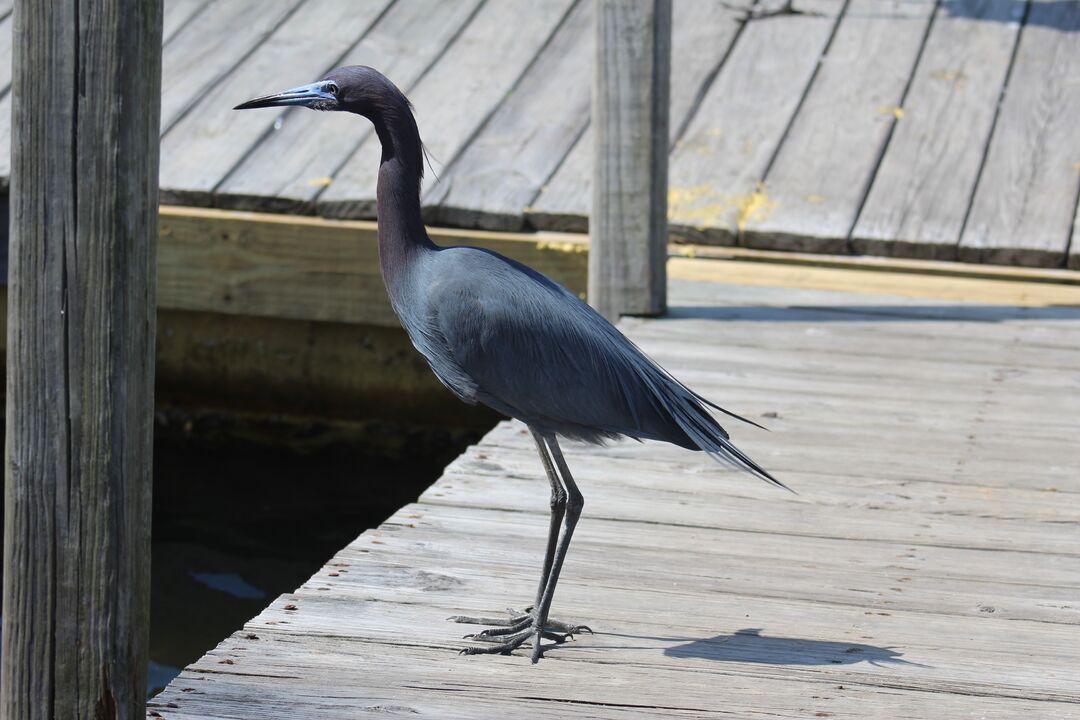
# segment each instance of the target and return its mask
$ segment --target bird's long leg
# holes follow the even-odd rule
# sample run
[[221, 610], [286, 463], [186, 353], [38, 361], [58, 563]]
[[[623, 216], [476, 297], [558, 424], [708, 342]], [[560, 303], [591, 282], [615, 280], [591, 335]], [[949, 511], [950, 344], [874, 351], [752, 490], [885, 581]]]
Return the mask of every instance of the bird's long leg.
[[459, 622], [503, 626], [499, 629], [484, 631], [478, 639], [509, 634], [522, 630], [530, 624], [531, 618], [529, 612], [539, 606], [551, 568], [565, 511], [567, 496], [542, 434], [530, 427], [530, 429], [550, 485], [550, 517], [548, 539], [541, 575], [533, 605], [521, 613], [510, 611], [508, 619], [478, 618], [455, 616], [453, 619]]
[[567, 493], [555, 467], [544, 437], [534, 429], [530, 429], [551, 487], [549, 530], [545, 558], [533, 608], [539, 608], [548, 581], [556, 551], [560, 528], [564, 517], [567, 503]]
[[532, 650], [532, 663], [538, 662], [541, 654], [541, 643], [555, 589], [567, 551], [584, 504], [583, 497], [576, 485], [563, 457], [555, 435], [550, 435], [544, 438], [547, 447], [556, 464], [566, 492], [564, 526], [557, 543], [552, 563], [546, 574], [547, 578], [543, 592], [533, 611], [535, 618], [534, 624], [535, 638]]
[[[509, 653], [530, 638], [534, 638], [534, 663], [538, 658], [539, 644], [543, 638], [560, 643], [577, 632], [592, 631], [585, 626], [561, 622], [547, 618], [554, 586], [551, 579], [554, 568], [561, 567], [562, 561], [558, 559], [560, 546], [564, 558], [569, 540], [564, 529], [562, 534], [565, 539], [560, 538], [560, 531], [563, 527], [570, 495], [560, 476], [566, 467], [559, 454], [559, 469], [553, 459], [553, 453], [560, 452], [554, 436], [546, 436], [534, 429], [530, 428], [551, 487], [551, 509], [547, 547], [534, 605], [522, 613], [511, 611], [506, 619], [455, 616], [449, 619], [459, 622], [497, 626], [469, 635], [465, 638], [493, 644], [487, 647], [474, 647], [463, 650], [465, 654]], [[578, 514], [580, 514], [580, 496], [571, 477], [570, 482], [578, 498]], [[541, 616], [541, 607], [545, 608]]]

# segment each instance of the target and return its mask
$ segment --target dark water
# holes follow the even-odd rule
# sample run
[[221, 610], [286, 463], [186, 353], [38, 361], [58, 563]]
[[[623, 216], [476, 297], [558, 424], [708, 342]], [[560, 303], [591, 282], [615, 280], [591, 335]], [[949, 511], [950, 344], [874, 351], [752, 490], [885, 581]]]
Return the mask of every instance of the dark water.
[[400, 435], [392, 455], [372, 449], [371, 443], [338, 442], [305, 452], [231, 439], [225, 444], [197, 431], [185, 434], [158, 432], [155, 441], [155, 470], [149, 684], [151, 693], [164, 686], [183, 666], [197, 659], [266, 606], [273, 597], [295, 589], [312, 575], [323, 563], [367, 528], [374, 527], [426, 489], [478, 433], [410, 432]]
[[367, 528], [374, 527], [406, 503], [411, 502], [439, 476], [443, 467], [479, 437], [480, 432], [382, 428], [362, 441], [298, 438], [288, 429], [269, 442], [263, 433], [256, 441], [207, 423], [159, 424], [155, 436], [149, 691], [157, 692], [181, 670], [240, 627], [279, 594], [293, 591], [339, 550]]

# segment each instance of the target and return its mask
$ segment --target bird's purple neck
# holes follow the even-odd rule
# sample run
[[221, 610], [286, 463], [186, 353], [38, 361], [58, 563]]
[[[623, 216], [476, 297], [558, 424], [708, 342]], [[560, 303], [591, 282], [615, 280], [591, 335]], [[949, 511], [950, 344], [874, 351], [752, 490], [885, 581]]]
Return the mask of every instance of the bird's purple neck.
[[436, 248], [427, 235], [421, 216], [420, 187], [423, 174], [423, 151], [415, 121], [406, 100], [401, 95], [372, 120], [382, 145], [382, 154], [377, 184], [377, 204], [380, 262], [384, 280], [392, 298], [399, 292], [409, 270], [421, 255]]

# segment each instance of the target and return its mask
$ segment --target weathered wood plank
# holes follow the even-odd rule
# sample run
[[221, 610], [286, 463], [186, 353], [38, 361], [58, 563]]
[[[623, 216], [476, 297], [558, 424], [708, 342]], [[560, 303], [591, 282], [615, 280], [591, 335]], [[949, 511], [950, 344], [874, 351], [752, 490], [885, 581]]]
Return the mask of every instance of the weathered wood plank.
[[956, 249], [1003, 88], [1026, 3], [1021, 0], [964, 0], [939, 7], [912, 83], [851, 237], [856, 252], [947, 259], [956, 258]]
[[[807, 501], [767, 500], [763, 497], [745, 498], [724, 493], [723, 503], [689, 502], [687, 492], [681, 488], [664, 491], [597, 481], [598, 476], [611, 472], [611, 467], [590, 467], [578, 459], [572, 469], [593, 509], [591, 515], [616, 520], [684, 525], [710, 529], [732, 529], [747, 532], [777, 532], [776, 525], [793, 538], [810, 536], [854, 540], [868, 539], [878, 541], [994, 551], [1015, 550], [1080, 558], [1080, 541], [1071, 533], [1060, 532], [1062, 527], [1076, 524], [1075, 517], [1028, 519], [984, 517], [976, 514], [963, 516], [946, 510], [938, 513], [904, 510], [888, 511], [870, 502], [871, 507], [842, 503], [830, 505]], [[446, 481], [421, 497], [426, 502], [547, 513], [543, 486], [536, 478], [494, 477], [451, 473], [444, 477]], [[767, 516], [755, 511], [764, 500], [772, 505]], [[731, 476], [720, 482], [750, 482], [749, 478]], [[750, 443], [740, 443], [758, 457]]]
[[192, 18], [205, 8], [214, 0], [165, 0], [164, 5], [163, 30], [163, 44], [167, 44]]
[[70, 0], [50, 3], [20, 2], [17, 12], [19, 36], [12, 63], [13, 135], [7, 361], [3, 615], [0, 636], [0, 716], [11, 720], [92, 717], [132, 720], [144, 716], [150, 596], [150, 543], [159, 114], [162, 19], [161, 0], [104, 0], [90, 4]]
[[[375, 264], [374, 224], [184, 208], [163, 207], [160, 269], [164, 308], [274, 316], [278, 309], [290, 318], [397, 325], [384, 303], [384, 289]], [[791, 292], [744, 284], [711, 291], [724, 306], [694, 309], [691, 296], [682, 291], [665, 330], [682, 347], [693, 349], [695, 333], [709, 333], [715, 319], [734, 329], [739, 321], [784, 320], [754, 324], [755, 343], [775, 350], [798, 349], [800, 356], [777, 353], [774, 358], [849, 356], [878, 373], [904, 357], [918, 364], [918, 370], [957, 379], [952, 365], [958, 352], [991, 373], [994, 363], [1011, 361], [992, 322], [1027, 319], [1025, 324], [1009, 323], [1016, 342], [1039, 353], [1028, 361], [1036, 368], [1059, 368], [1080, 362], [1066, 322], [1071, 313], [1067, 307], [994, 310], [996, 306], [894, 306], [869, 293], [862, 304], [841, 307], [819, 305], [829, 293], [797, 290], [802, 307], [788, 310], [776, 306], [776, 293]], [[486, 244], [531, 264], [577, 292], [583, 292], [587, 249], [585, 237], [550, 233], [522, 234], [430, 229], [439, 244]], [[1027, 298], [1034, 303], [1065, 305], [1079, 298], [1080, 286], [1053, 283], [944, 278], [922, 290], [929, 295], [956, 284], [965, 295], [1014, 302]], [[864, 290], [919, 282], [915, 274], [845, 271], [871, 276], [860, 284], [828, 277], [821, 283], [830, 287], [857, 286]], [[716, 277], [709, 269], [721, 261], [693, 259], [672, 259], [678, 277]], [[725, 362], [742, 363], [741, 351], [752, 352], [752, 346], [734, 334], [723, 348], [708, 352], [722, 353]], [[721, 279], [754, 283], [755, 271], [774, 266], [751, 262], [721, 275]], [[714, 283], [688, 283], [683, 287], [721, 287]], [[899, 327], [881, 332], [882, 318]], [[940, 338], [951, 338], [952, 346], [941, 343]], [[799, 267], [785, 270], [797, 275]], [[261, 297], [272, 305], [263, 307]]]
[[[812, 266], [807, 264], [714, 260], [707, 263], [696, 262], [687, 258], [669, 258], [668, 265], [669, 276], [673, 278], [752, 285], [767, 285], [790, 288], [813, 288], [825, 290], [841, 290], [872, 295], [884, 293], [915, 298], [922, 297], [966, 303], [992, 303], [1008, 305], [1030, 306], [1080, 304], [1080, 287], [1041, 282], [1032, 277], [1016, 282], [1021, 277], [989, 276], [968, 277], [946, 273], [909, 274], [902, 271], [894, 272], [883, 266]], [[869, 260], [864, 255], [858, 260]]]
[[[486, 4], [460, 35], [410, 93], [421, 136], [433, 161], [444, 166], [450, 165], [476, 132], [500, 105], [571, 8], [574, 0], [503, 0]], [[319, 213], [328, 217], [349, 218], [374, 217], [376, 181], [381, 151], [377, 139], [369, 136], [349, 158], [328, 187], [317, 197]], [[438, 181], [430, 176], [424, 185], [427, 191]], [[520, 28], [529, 28], [529, 33], [516, 32]], [[499, 58], [499, 62], [491, 63], [493, 57]]]
[[548, 182], [540, 186], [538, 194], [523, 210], [527, 226], [537, 229], [579, 233], [588, 233], [592, 194], [593, 138], [593, 128], [590, 122]]
[[[754, 0], [740, 0], [722, 3], [693, 0], [677, 0], [673, 3], [669, 141], [674, 142], [676, 135], [686, 122], [729, 49]], [[592, 193], [593, 129], [590, 124], [547, 184], [542, 186], [537, 196], [525, 210], [529, 225], [540, 229], [587, 233]]]
[[[421, 676], [416, 677], [395, 658], [391, 646], [337, 637], [313, 637], [298, 646], [273, 626], [252, 623], [179, 678], [176, 685], [191, 690], [187, 694], [173, 690], [151, 702], [168, 718], [244, 717], [255, 705], [266, 719], [356, 718], [358, 707], [365, 717], [392, 717], [407, 713], [453, 720], [507, 717], [524, 712], [541, 720], [583, 716], [601, 719], [767, 717], [780, 718], [834, 717], [850, 720], [868, 718], [933, 717], [942, 711], [955, 715], [971, 712], [989, 720], [1012, 720], [1017, 717], [1069, 718], [1076, 705], [1016, 698], [976, 696], [959, 699], [931, 690], [899, 689], [839, 681], [829, 685], [771, 667], [769, 676], [752, 679], [729, 671], [758, 641], [763, 647], [799, 649], [799, 662], [813, 659], [820, 648], [831, 648], [837, 653], [866, 644], [853, 637], [850, 644], [802, 638], [735, 636], [719, 632], [712, 643], [676, 633], [668, 642], [689, 647], [683, 666], [635, 668], [610, 659], [620, 655], [619, 638], [613, 638], [607, 661], [593, 669], [573, 660], [576, 649], [568, 647], [544, 677], [547, 689], [525, 702], [505, 699], [520, 691], [526, 667], [502, 658], [488, 665], [468, 659], [453, 664], [442, 658], [447, 650], [413, 647]], [[739, 652], [708, 654], [709, 662], [694, 662], [693, 652], [712, 649], [733, 639], [740, 644]], [[253, 648], [243, 635], [254, 631], [266, 632], [266, 642]], [[642, 704], [648, 687], [663, 698]], [[226, 662], [252, 665], [252, 672], [221, 665]], [[273, 674], [274, 683], [260, 683], [257, 674]], [[260, 661], [258, 655], [287, 658], [284, 662]], [[665, 652], [665, 646], [649, 645], [656, 656]], [[311, 709], [297, 709], [300, 696]], [[837, 657], [842, 662], [854, 662], [850, 655]], [[623, 646], [637, 640], [621, 638]], [[346, 699], [339, 689], [350, 688]]]
[[900, 106], [936, 4], [933, 0], [911, 1], [852, 0], [846, 10], [816, 78], [764, 181], [764, 191], [771, 202], [769, 212], [746, 218], [742, 244], [752, 247], [842, 253], [847, 251], [848, 238], [886, 142], [896, 109]]
[[209, 90], [231, 73], [236, 66], [296, 9], [302, 0], [228, 0], [214, 2], [182, 27], [163, 50], [161, 118], [161, 131], [166, 132]]
[[1024, 28], [969, 215], [959, 245], [959, 258], [966, 261], [1057, 267], [1063, 265], [1080, 187], [1080, 138], [1075, 131], [1074, 119], [1080, 116], [1080, 4], [1034, 2]]
[[[328, 184], [346, 159], [373, 132], [370, 124], [354, 115], [342, 113], [317, 113], [300, 108], [287, 110], [274, 125], [273, 130], [227, 177], [215, 191], [215, 205], [239, 209], [284, 212], [311, 212], [314, 197]], [[379, 69], [407, 93], [473, 16], [481, 0], [450, 2], [439, 0], [414, 0], [395, 3], [377, 23], [341, 61], [340, 65], [362, 64]]]
[[768, 213], [772, 201], [758, 189], [768, 164], [781, 141], [831, 35], [843, 3], [831, 0], [800, 3], [800, 9], [808, 14], [780, 15], [748, 23], [672, 154], [670, 168], [669, 218], [673, 235], [708, 242], [734, 244], [748, 220]]
[[274, 126], [282, 112], [236, 112], [231, 108], [249, 97], [267, 94], [283, 82], [289, 87], [313, 81], [337, 64], [341, 56], [351, 48], [389, 4], [391, 0], [369, 0], [359, 4], [354, 0], [306, 0], [303, 6], [262, 43], [235, 71], [202, 96], [190, 113], [166, 132], [162, 140], [162, 163], [161, 182], [165, 201], [209, 206], [212, 192], [226, 176]]
[[210, 717], [251, 711], [273, 718], [423, 712], [440, 717], [484, 717], [535, 712], [538, 717], [570, 717], [585, 711], [601, 717], [738, 716], [871, 718], [961, 716], [1009, 718], [1019, 712], [1068, 719], [1080, 708], [1080, 690], [1071, 671], [1080, 637], [1078, 516], [1077, 392], [1075, 333], [1080, 315], [1071, 311], [1024, 319], [1024, 312], [979, 315], [986, 307], [878, 296], [683, 282], [672, 284], [676, 311], [668, 319], [624, 321], [628, 335], [690, 386], [710, 396], [725, 388], [757, 418], [766, 407], [780, 408], [770, 434], [732, 425], [739, 445], [801, 489], [801, 497], [786, 495], [672, 445], [626, 442], [599, 447], [567, 443], [563, 450], [588, 501], [559, 588], [555, 611], [590, 624], [597, 632], [549, 651], [540, 687], [522, 675], [527, 657], [464, 659], [454, 656], [464, 629], [442, 619], [451, 614], [490, 614], [534, 593], [547, 524], [548, 492], [526, 429], [504, 422], [453, 463], [425, 496], [353, 542], [298, 590], [284, 597], [183, 674], [159, 700], [163, 716]]
[[[1080, 613], [1071, 608], [1080, 586], [1016, 584], [1006, 580], [978, 580], [945, 576], [923, 577], [916, 568], [926, 560], [912, 552], [925, 549], [885, 544], [871, 549], [847, 544], [808, 544], [819, 551], [839, 550], [839, 563], [823, 564], [808, 552], [792, 553], [798, 557], [763, 559], [752, 554], [758, 533], [717, 533], [717, 540], [741, 546], [739, 554], [721, 554], [714, 546], [653, 548], [637, 546], [634, 541], [686, 542], [686, 530], [669, 534], [648, 524], [626, 526], [589, 517], [590, 523], [604, 530], [604, 536], [574, 543], [574, 572], [610, 594], [628, 590], [696, 596], [719, 594], [806, 602], [805, 588], [815, 587], [814, 603], [845, 606], [854, 611], [899, 611], [982, 619], [991, 612], [995, 619], [1057, 624], [1065, 633], [1080, 632]], [[467, 560], [446, 560], [460, 555], [460, 546], [446, 530], [427, 531], [427, 518], [438, 518], [442, 509], [429, 507], [415, 533], [381, 535], [378, 559], [355, 565], [340, 583], [356, 593], [376, 594], [390, 602], [430, 602], [419, 593], [385, 587], [417, 573], [416, 566], [436, 567], [440, 560], [462, 576], [479, 579], [482, 571]], [[532, 515], [517, 522], [509, 514], [499, 517], [503, 522], [455, 522], [450, 525], [479, 544], [496, 544], [495, 534], [503, 531], [505, 553], [489, 559], [491, 573], [509, 582], [526, 581], [536, 573], [536, 537], [544, 535], [544, 518]], [[880, 568], [865, 568], [867, 556], [874, 551], [887, 553], [893, 564]], [[960, 551], [967, 560], [986, 566], [995, 553]], [[611, 557], [617, 552], [625, 556], [625, 565], [635, 569], [629, 578], [623, 564], [612, 566]], [[1018, 553], [1010, 561], [1023, 564], [1028, 558]], [[802, 538], [788, 545], [801, 546], [810, 540]], [[714, 567], [720, 578], [707, 572]]]
[[[172, 271], [161, 274], [160, 301], [163, 307], [281, 318], [361, 323], [397, 328], [399, 324], [389, 305], [378, 267], [377, 224], [195, 209], [171, 208], [161, 216], [161, 264]], [[584, 292], [586, 254], [563, 249], [574, 240], [566, 236], [493, 234], [480, 231], [461, 232], [431, 229], [430, 236], [438, 244], [467, 244], [494, 249], [539, 269], [576, 292]]]
[[[868, 321], [859, 328], [861, 332], [889, 335], [916, 328], [918, 333], [946, 339], [962, 328], [964, 337], [991, 339], [997, 336], [999, 325], [1004, 324], [1019, 342], [1068, 346], [1079, 328], [1071, 320], [1077, 319], [1077, 310], [1071, 307], [1072, 288], [1067, 286], [1062, 308], [1052, 300], [1044, 307], [1016, 307], [1003, 301], [999, 304], [966, 303], [929, 298], [907, 298], [862, 292], [852, 294], [822, 289], [780, 288], [707, 281], [679, 283], [678, 304], [673, 303], [671, 313], [676, 321], [671, 328], [709, 320], [766, 319], [777, 321], [760, 325], [765, 332], [774, 332], [771, 328], [781, 329], [784, 321], [804, 320], [824, 323], [820, 329], [843, 328], [848, 321]], [[786, 308], [791, 314], [777, 313]]]
[[[736, 674], [742, 683], [795, 700], [788, 681], [810, 680], [842, 686], [850, 684], [900, 690], [907, 694], [938, 691], [946, 702], [964, 702], [963, 697], [1040, 700], [1077, 703], [1080, 698], [1068, 672], [1077, 626], [994, 618], [992, 613], [971, 617], [890, 610], [865, 610], [848, 606], [720, 593], [686, 594], [670, 583], [666, 592], [631, 586], [613, 588], [568, 581], [556, 606], [592, 620], [597, 633], [555, 649], [546, 656], [550, 665], [572, 663], [591, 679], [546, 691], [566, 700], [592, 697], [592, 703], [606, 703], [591, 678], [608, 664], [616, 666], [623, 683], [645, 685], [633, 692], [633, 705], [668, 707], [682, 688], [657, 685], [646, 680], [670, 673], [689, 672], [684, 681], [713, 688], [712, 674]], [[413, 575], [389, 572], [381, 584], [351, 589], [352, 581], [323, 576], [275, 603], [276, 607], [246, 626], [249, 633], [303, 642], [305, 654], [319, 655], [320, 642], [341, 639], [382, 655], [394, 671], [360, 684], [370, 690], [396, 686], [389, 676], [403, 674], [419, 685], [431, 665], [470, 677], [468, 682], [482, 682], [483, 674], [526, 670], [520, 658], [490, 662], [489, 666], [473, 667], [421, 652], [434, 648], [452, 656], [461, 643], [462, 626], [444, 622], [448, 612], [490, 613], [534, 584], [535, 567], [520, 567], [493, 584], [480, 563], [486, 557], [502, 570], [497, 546], [487, 543], [471, 548], [461, 542], [453, 547], [456, 560], [435, 571]], [[238, 668], [212, 668], [219, 672], [296, 676], [302, 659], [282, 649], [270, 656], [253, 641], [234, 645], [250, 652], [217, 652], [195, 665], [210, 668], [218, 658], [229, 657]], [[679, 619], [694, 617], [696, 604], [709, 623], [687, 625]], [[408, 659], [395, 661], [392, 647], [376, 651], [375, 644], [393, 645]], [[287, 602], [297, 608], [291, 614], [280, 609]], [[465, 591], [469, 596], [459, 605], [453, 599]], [[276, 627], [278, 617], [294, 627]], [[1015, 653], [1031, 660], [1016, 664]], [[368, 654], [357, 646], [355, 656]], [[311, 658], [319, 665], [330, 660]]]
[[[549, 686], [551, 675], [542, 677], [549, 697], [605, 704], [603, 684], [591, 679], [613, 665], [626, 700], [644, 709], [669, 706], [683, 687], [658, 684], [654, 680], [669, 673], [691, 673], [685, 681], [712, 697], [719, 677], [736, 675], [739, 683], [799, 702], [788, 683], [807, 679], [830, 685], [890, 688], [909, 694], [937, 691], [945, 702], [969, 703], [990, 697], [1080, 703], [1080, 692], [1070, 672], [1078, 628], [1062, 624], [1000, 619], [985, 611], [980, 617], [871, 609], [752, 595], [683, 592], [671, 583], [663, 592], [634, 585], [607, 588], [581, 580], [571, 554], [556, 606], [592, 621], [597, 633], [549, 652], [549, 668], [572, 664], [591, 681]], [[365, 562], [364, 556], [334, 559], [349, 566], [336, 577], [322, 572], [298, 591], [283, 597], [244, 629], [257, 637], [244, 643], [245, 633], [195, 665], [213, 672], [292, 677], [310, 665], [283, 648], [271, 653], [256, 641], [281, 633], [322, 669], [324, 662], [353, 667], [370, 662], [394, 666], [358, 684], [368, 688], [396, 687], [391, 675], [421, 686], [429, 667], [458, 675], [458, 683], [490, 685], [501, 672], [517, 678], [517, 693], [521, 693], [523, 658], [457, 660], [423, 652], [435, 647], [451, 657], [461, 644], [462, 626], [445, 622], [447, 613], [491, 613], [534, 588], [536, 562], [514, 569], [501, 562], [500, 542], [458, 538], [441, 556], [442, 563], [421, 573], [388, 573], [369, 585], [351, 588], [354, 562]], [[356, 645], [350, 663], [322, 655], [318, 649], [335, 639]], [[353, 547], [378, 555], [390, 530], [363, 536]], [[774, 641], [730, 638], [739, 629], [752, 638], [772, 637]], [[685, 543], [706, 542], [698, 535], [683, 533]], [[484, 570], [485, 559], [504, 572]], [[221, 668], [221, 658], [231, 658], [233, 667]], [[541, 553], [541, 545], [533, 542], [533, 555]], [[858, 718], [877, 712], [868, 706]]]
[[[983, 518], [1031, 523], [1080, 523], [1077, 512], [1061, 506], [1080, 495], [1080, 485], [1074, 484], [1052, 490], [1011, 483], [1013, 473], [1003, 466], [998, 485], [955, 483], [942, 474], [913, 472], [907, 480], [803, 471], [797, 468], [784, 468], [784, 479], [805, 492], [800, 501], [823, 507], [869, 508], [885, 517], [892, 513], [953, 515], [960, 527]], [[715, 466], [699, 454], [653, 452], [634, 459], [636, 470], [632, 476], [610, 474], [612, 459], [623, 455], [590, 453], [586, 448], [577, 448], [573, 454], [576, 478], [579, 471], [586, 487], [603, 487], [614, 493], [641, 490], [675, 506], [691, 495], [717, 507], [733, 497], [784, 502], [742, 476]], [[527, 446], [503, 436], [492, 439], [485, 449], [467, 453], [447, 467], [447, 474], [469, 485], [474, 477], [544, 480]], [[935, 437], [935, 433], [908, 430], [891, 442], [875, 441], [856, 436], [852, 440], [872, 447], [881, 456], [900, 455], [900, 444], [929, 439], [931, 455], [948, 455], [945, 438]], [[796, 429], [783, 428], [768, 440], [800, 449], [812, 441], [799, 436], [807, 424], [801, 421]], [[994, 438], [980, 433], [975, 453], [992, 447]], [[1038, 443], [1028, 438], [1021, 438], [1022, 454]], [[1045, 443], [1039, 455], [1051, 454], [1058, 443]], [[530, 502], [528, 509], [546, 514], [548, 508]], [[672, 473], [681, 476], [677, 490], [671, 486]], [[819, 443], [828, 441], [820, 431], [813, 440]], [[735, 435], [741, 439], [748, 435], [735, 428]], [[494, 458], [490, 449], [497, 447], [499, 451]], [[950, 454], [958, 454], [954, 442]], [[1062, 457], [1067, 464], [1074, 458]]]
[[[623, 547], [639, 561], [633, 564], [658, 583], [666, 572], [678, 573], [692, 587], [712, 584], [706, 592], [724, 592], [723, 579], [694, 572], [695, 568], [730, 567], [750, 568], [757, 563], [758, 583], [767, 583], [776, 598], [799, 599], [760, 575], [762, 564], [774, 563], [785, 572], [813, 571], [853, 573], [868, 585], [911, 583], [923, 592], [885, 597], [883, 603], [907, 605], [901, 609], [975, 616], [983, 593], [1012, 597], [1025, 607], [998, 602], [1002, 612], [1019, 619], [1036, 619], [1026, 612], [1038, 612], [1041, 619], [1062, 624], [1076, 624], [1080, 611], [1065, 598], [1059, 603], [1033, 603], [1044, 590], [1056, 595], [1080, 588], [1080, 562], [1071, 557], [1044, 557], [1032, 565], [1025, 583], [1017, 583], [1014, 567], [1032, 559], [1030, 553], [1005, 551], [994, 553], [965, 548], [946, 548], [889, 543], [862, 538], [857, 542], [827, 538], [803, 537], [796, 542], [781, 534], [722, 530], [697, 546], [686, 546], [687, 528], [655, 523], [638, 524], [592, 517], [580, 526], [581, 560], [601, 557]], [[521, 552], [521, 564], [536, 563], [529, 548], [540, 544], [545, 518], [542, 514], [418, 503], [404, 507], [387, 521], [386, 527], [397, 531], [378, 535], [390, 553], [448, 554], [455, 537], [474, 537], [483, 542], [504, 533], [508, 561]], [[863, 583], [829, 588], [830, 597], [816, 599], [823, 602], [850, 602]], [[631, 580], [610, 564], [606, 581], [620, 586]], [[472, 456], [487, 462], [496, 461], [492, 446], [478, 446]], [[338, 555], [353, 563], [366, 554], [350, 545]], [[370, 578], [378, 574], [358, 567], [349, 571], [343, 582], [351, 581], [358, 572]], [[391, 565], [402, 562], [397, 558], [373, 557], [366, 562]], [[935, 582], [942, 595], [925, 596]], [[971, 593], [957, 592], [956, 587], [967, 585]], [[682, 561], [672, 559], [680, 552], [688, 554]], [[955, 594], [951, 601], [943, 597], [945, 593]], [[998, 620], [1007, 615], [993, 613]]]
[[591, 80], [589, 76], [593, 50], [593, 1], [578, 3], [508, 97], [499, 107], [479, 133], [441, 175], [438, 184], [425, 196], [429, 222], [454, 226], [517, 231], [524, 228], [523, 209], [553, 172], [579, 136], [589, 119]]

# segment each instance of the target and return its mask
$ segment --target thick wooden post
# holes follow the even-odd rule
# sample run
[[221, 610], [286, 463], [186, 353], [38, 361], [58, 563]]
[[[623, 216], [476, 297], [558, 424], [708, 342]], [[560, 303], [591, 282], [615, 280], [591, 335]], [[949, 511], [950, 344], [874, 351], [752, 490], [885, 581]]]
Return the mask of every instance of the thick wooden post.
[[158, 173], [162, 0], [18, 0], [14, 13], [13, 116], [7, 375], [3, 617], [0, 645], [0, 715], [5, 720], [32, 718], [143, 718], [145, 699], [148, 619]]
[[613, 320], [622, 315], [657, 315], [666, 310], [667, 180], [670, 64], [671, 0], [596, 0], [597, 46], [593, 93], [594, 155], [593, 209], [590, 223], [589, 300], [603, 315]]

